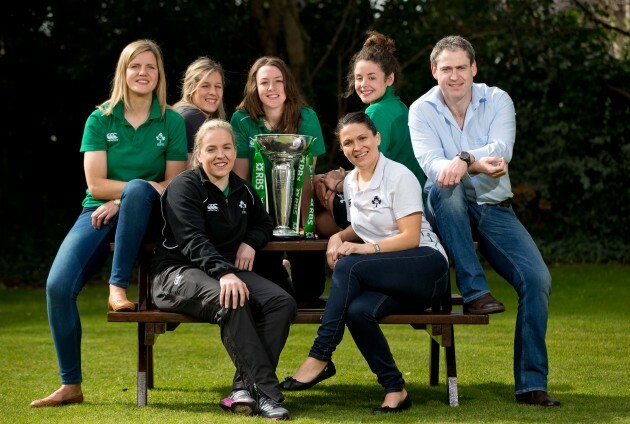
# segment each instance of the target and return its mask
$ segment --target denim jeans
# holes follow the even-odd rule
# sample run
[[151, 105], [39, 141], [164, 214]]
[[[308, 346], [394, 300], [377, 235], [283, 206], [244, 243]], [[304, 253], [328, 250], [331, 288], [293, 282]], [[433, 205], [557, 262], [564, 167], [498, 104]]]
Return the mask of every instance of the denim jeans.
[[148, 182], [141, 180], [132, 180], [125, 185], [121, 197], [121, 205], [118, 214], [98, 230], [92, 227], [91, 215], [96, 208], [85, 208], [62, 243], [51, 267], [46, 285], [48, 318], [58, 358], [62, 384], [74, 384], [82, 382], [80, 346], [81, 342], [81, 325], [76, 300], [84, 285], [106, 260], [109, 254], [111, 241], [115, 241], [115, 250], [113, 256], [110, 283], [120, 287], [128, 287], [131, 277], [135, 260], [147, 228], [153, 207], [159, 207], [159, 194]]
[[308, 356], [329, 362], [334, 351], [342, 339], [346, 323], [357, 346], [386, 392], [400, 392], [405, 384], [393, 358], [389, 346], [377, 321], [386, 315], [407, 310], [424, 310], [443, 295], [448, 286], [448, 264], [441, 252], [429, 247], [420, 247], [404, 251], [361, 255], [355, 254], [345, 257], [338, 261], [334, 269], [329, 296], [318, 334]]
[[452, 188], [441, 188], [433, 184], [428, 197], [427, 218], [440, 237], [449, 257], [455, 265], [457, 284], [465, 302], [469, 302], [489, 292], [487, 280], [474, 248], [473, 235], [478, 243], [479, 250], [496, 272], [513, 286], [517, 293], [519, 300], [514, 343], [514, 373], [516, 394], [537, 390], [547, 390], [548, 358], [545, 339], [547, 327], [549, 298], [551, 290], [551, 276], [537, 247], [530, 235], [518, 219], [510, 206], [482, 205], [467, 201], [462, 184]]

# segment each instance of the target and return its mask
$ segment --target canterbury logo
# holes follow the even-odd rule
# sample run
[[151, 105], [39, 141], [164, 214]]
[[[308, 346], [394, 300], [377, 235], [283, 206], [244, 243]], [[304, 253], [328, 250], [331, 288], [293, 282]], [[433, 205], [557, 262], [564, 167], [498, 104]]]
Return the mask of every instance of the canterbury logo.
[[207, 211], [210, 212], [215, 212], [219, 210], [218, 204], [214, 203], [207, 205]]
[[118, 141], [118, 138], [117, 133], [107, 133], [106, 137], [107, 139], [107, 141], [111, 142]]

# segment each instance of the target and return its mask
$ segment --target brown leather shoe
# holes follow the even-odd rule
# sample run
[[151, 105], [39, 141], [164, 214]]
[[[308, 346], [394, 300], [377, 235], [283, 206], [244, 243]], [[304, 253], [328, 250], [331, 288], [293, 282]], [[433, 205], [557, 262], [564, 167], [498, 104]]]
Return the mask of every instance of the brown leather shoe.
[[464, 312], [472, 314], [492, 314], [506, 311], [504, 305], [493, 297], [489, 292], [476, 299], [470, 302], [464, 303]]
[[84, 398], [82, 393], [74, 397], [62, 400], [55, 400], [47, 398], [36, 400], [30, 403], [30, 407], [34, 408], [47, 407], [52, 407], [76, 403], [83, 403]]
[[128, 312], [135, 311], [136, 307], [134, 303], [128, 300], [118, 299], [112, 299], [111, 296], [108, 300], [108, 308], [110, 311], [121, 312]]
[[548, 396], [547, 392], [539, 390], [532, 391], [523, 393], [516, 395], [516, 402], [518, 403], [534, 405], [547, 407], [551, 407], [560, 406], [560, 402]]

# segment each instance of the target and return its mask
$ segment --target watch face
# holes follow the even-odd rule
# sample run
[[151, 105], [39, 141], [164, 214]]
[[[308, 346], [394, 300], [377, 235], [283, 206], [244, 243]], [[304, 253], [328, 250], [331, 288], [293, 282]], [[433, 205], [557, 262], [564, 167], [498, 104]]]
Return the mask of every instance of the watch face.
[[463, 151], [459, 153], [460, 158], [468, 164], [470, 164], [470, 156], [468, 152]]

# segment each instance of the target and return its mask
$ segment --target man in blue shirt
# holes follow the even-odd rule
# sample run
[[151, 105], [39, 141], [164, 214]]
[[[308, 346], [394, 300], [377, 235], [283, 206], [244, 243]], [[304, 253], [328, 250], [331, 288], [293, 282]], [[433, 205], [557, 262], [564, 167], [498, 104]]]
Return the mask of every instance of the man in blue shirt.
[[438, 41], [431, 54], [431, 71], [438, 84], [411, 105], [409, 117], [409, 126], [415, 155], [427, 177], [425, 188], [428, 194], [427, 217], [439, 234], [450, 259], [455, 263], [457, 283], [464, 300], [464, 308], [468, 313], [483, 314], [503, 312], [505, 306], [490, 294], [485, 273], [475, 251], [473, 239], [477, 240], [479, 250], [493, 268], [515, 288], [519, 298], [514, 347], [514, 369], [516, 402], [545, 406], [557, 406], [561, 403], [547, 395], [548, 358], [545, 339], [547, 327], [549, 297], [551, 288], [551, 276], [534, 241], [515, 215], [510, 204], [512, 195], [508, 169], [515, 141], [515, 110], [510, 95], [498, 88], [472, 82], [477, 70], [474, 49], [468, 41], [459, 36], [450, 36]]

